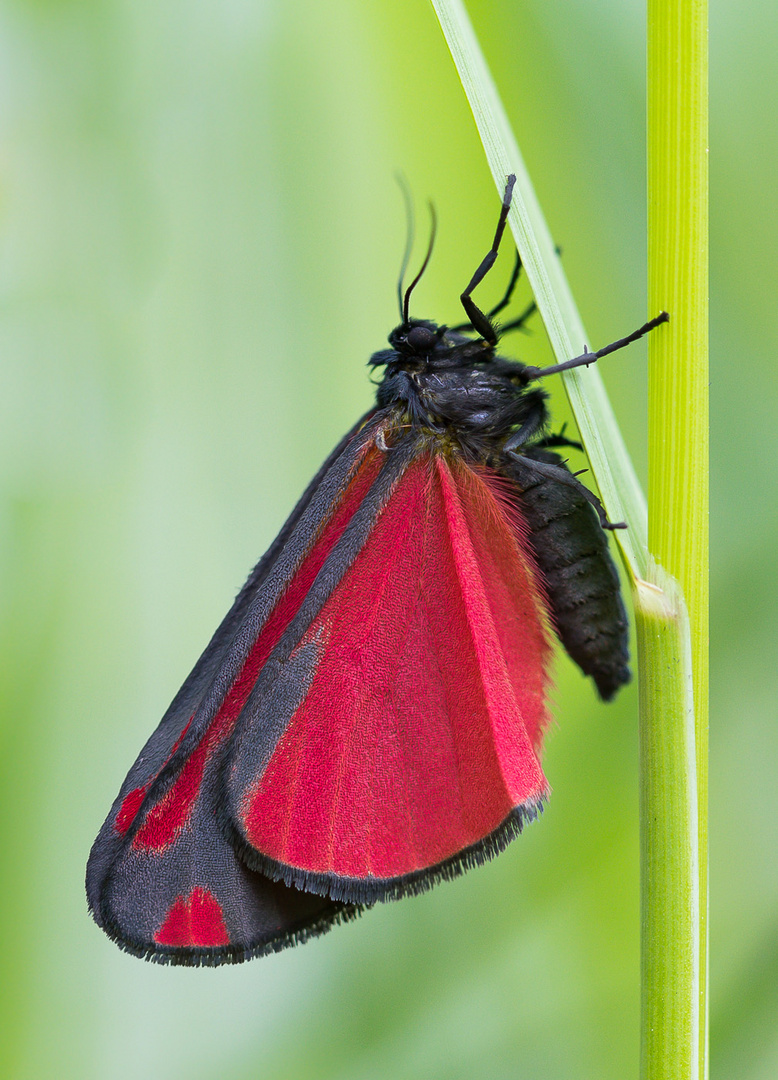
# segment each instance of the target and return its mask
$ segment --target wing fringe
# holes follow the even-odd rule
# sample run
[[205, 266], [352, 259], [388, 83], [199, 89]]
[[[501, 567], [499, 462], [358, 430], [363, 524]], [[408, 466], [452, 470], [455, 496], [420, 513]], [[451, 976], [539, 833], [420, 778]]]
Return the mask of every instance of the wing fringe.
[[228, 814], [219, 814], [220, 825], [227, 833], [229, 841], [242, 861], [251, 869], [274, 881], [340, 902], [357, 905], [360, 910], [377, 902], [391, 901], [424, 893], [440, 882], [452, 880], [471, 869], [484, 864], [502, 852], [523, 830], [524, 826], [535, 820], [542, 813], [549, 794], [547, 790], [513, 808], [496, 829], [478, 841], [437, 864], [394, 878], [357, 878], [308, 872], [265, 856], [249, 845], [235, 828]]

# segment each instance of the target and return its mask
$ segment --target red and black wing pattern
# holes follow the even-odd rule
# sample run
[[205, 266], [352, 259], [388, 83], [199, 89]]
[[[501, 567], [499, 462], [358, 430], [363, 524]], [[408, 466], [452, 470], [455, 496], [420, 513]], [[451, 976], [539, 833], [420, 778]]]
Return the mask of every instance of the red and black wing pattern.
[[271, 548], [256, 567], [229, 612], [128, 775], [90, 854], [86, 881], [89, 906], [98, 924], [127, 951], [159, 960], [193, 964], [238, 961], [293, 944], [354, 913], [352, 907], [287, 887], [248, 868], [237, 856], [217, 823], [217, 810], [221, 801], [219, 763], [232, 728], [264, 659], [254, 646], [261, 637], [268, 654], [283, 624], [278, 615], [304, 596], [303, 581], [310, 580], [376, 478], [383, 456], [375, 447], [376, 421], [369, 416], [356, 425], [324, 463]]
[[435, 450], [420, 436], [387, 450], [381, 412], [359, 424], [327, 460], [265, 558], [260, 562], [125, 782], [93, 848], [87, 872], [87, 894], [96, 921], [128, 951], [157, 960], [194, 964], [238, 961], [298, 942], [355, 913], [357, 905], [416, 891], [498, 851], [538, 810], [548, 788], [537, 758], [544, 727], [549, 647], [545, 605], [520, 514], [500, 490], [499, 481]]
[[233, 843], [247, 864], [287, 884], [349, 902], [368, 903], [422, 888], [498, 851], [537, 812], [548, 788], [537, 758], [546, 717], [549, 650], [546, 609], [518, 510], [503, 496], [497, 480], [431, 450], [420, 440], [387, 480], [374, 485], [326, 561], [300, 607], [266, 661], [238, 721], [225, 757], [223, 779]]

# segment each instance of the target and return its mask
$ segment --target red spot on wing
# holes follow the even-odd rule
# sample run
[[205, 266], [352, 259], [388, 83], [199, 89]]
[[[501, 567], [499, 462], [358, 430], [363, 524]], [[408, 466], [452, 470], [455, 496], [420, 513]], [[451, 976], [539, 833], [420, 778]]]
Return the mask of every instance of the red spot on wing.
[[226, 695], [223, 703], [198, 745], [187, 760], [175, 782], [160, 800], [149, 810], [143, 823], [132, 840], [135, 848], [161, 852], [171, 845], [188, 821], [200, 790], [205, 769], [217, 748], [228, 738], [265, 662], [301, 605], [319, 571], [366, 495], [377, 475], [383, 461], [383, 454], [371, 444], [317, 541], [304, 560], [258, 636], [238, 676]]
[[491, 485], [463, 463], [419, 459], [408, 468], [364, 546], [304, 638], [325, 643], [310, 690], [290, 722], [261, 778], [242, 797], [241, 818], [247, 840], [259, 851], [279, 861], [311, 872], [350, 877], [395, 877], [436, 864], [489, 834], [520, 804], [543, 794], [547, 788], [536, 754], [547, 718], [545, 699], [549, 653], [546, 611], [533, 562]]
[[221, 906], [215, 897], [206, 889], [198, 886], [193, 888], [186, 900], [183, 896], [177, 897], [167, 914], [162, 926], [154, 936], [154, 940], [157, 944], [179, 947], [213, 947], [229, 945], [230, 940], [225, 925]]

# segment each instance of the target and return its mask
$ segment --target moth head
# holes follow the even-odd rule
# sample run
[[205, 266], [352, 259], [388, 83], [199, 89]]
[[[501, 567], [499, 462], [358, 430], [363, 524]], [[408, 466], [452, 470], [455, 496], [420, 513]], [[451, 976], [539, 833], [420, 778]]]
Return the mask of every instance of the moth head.
[[445, 327], [440, 327], [430, 320], [409, 320], [395, 327], [389, 335], [388, 340], [392, 348], [374, 353], [369, 362], [370, 366], [402, 364], [409, 361], [423, 363], [428, 361], [437, 349], [445, 332]]

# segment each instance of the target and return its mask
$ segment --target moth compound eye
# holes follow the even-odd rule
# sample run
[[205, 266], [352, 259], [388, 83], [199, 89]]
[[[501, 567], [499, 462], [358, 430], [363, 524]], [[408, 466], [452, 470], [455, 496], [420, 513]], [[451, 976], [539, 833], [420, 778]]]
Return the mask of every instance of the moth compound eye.
[[435, 339], [434, 333], [426, 327], [420, 326], [412, 328], [408, 333], [406, 339], [407, 345], [415, 352], [423, 353], [427, 351], [434, 345]]

